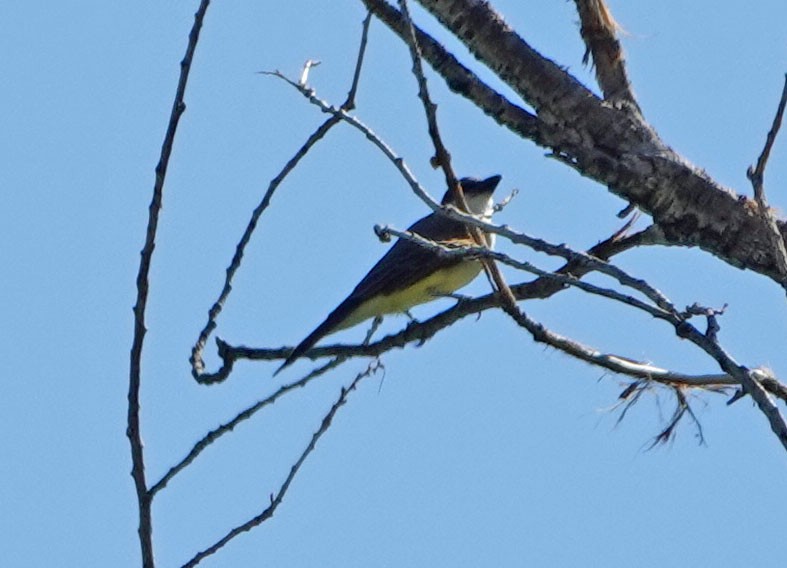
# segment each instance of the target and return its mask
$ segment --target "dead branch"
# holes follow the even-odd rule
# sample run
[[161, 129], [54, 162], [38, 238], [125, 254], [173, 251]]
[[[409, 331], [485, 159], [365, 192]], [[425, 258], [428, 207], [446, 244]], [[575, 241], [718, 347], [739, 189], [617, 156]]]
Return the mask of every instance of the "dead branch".
[[271, 405], [284, 395], [296, 389], [302, 388], [316, 378], [335, 368], [345, 360], [342, 358], [336, 358], [312, 371], [300, 379], [291, 383], [282, 386], [269, 396], [253, 404], [237, 414], [232, 419], [209, 432], [196, 442], [184, 458], [170, 468], [164, 476], [150, 488], [151, 497], [159, 491], [165, 488], [174, 477], [189, 465], [205, 450], [220, 437], [234, 430], [236, 426], [249, 419], [265, 407]]
[[665, 319], [671, 316], [669, 312], [657, 306], [653, 306], [632, 296], [585, 282], [569, 274], [563, 274], [555, 273], [541, 269], [531, 263], [514, 259], [508, 255], [480, 246], [449, 246], [425, 238], [418, 234], [386, 227], [375, 226], [375, 231], [379, 236], [388, 237], [393, 236], [410, 241], [431, 250], [437, 254], [448, 257], [453, 256], [483, 259], [487, 258], [540, 277], [554, 280], [562, 286], [571, 286], [589, 293], [617, 301], [643, 311], [655, 318]]
[[[780, 282], [781, 274], [771, 243], [770, 233], [753, 211], [753, 203], [716, 182], [661, 141], [654, 129], [637, 114], [614, 108], [597, 97], [565, 70], [536, 51], [507, 25], [490, 4], [471, 0], [419, 1], [480, 60], [538, 111], [539, 120], [530, 125], [531, 134], [523, 136], [550, 150], [564, 162], [652, 216], [661, 227], [667, 243], [683, 246], [698, 246], [734, 266], [753, 270]], [[454, 90], [490, 114], [488, 103], [480, 101], [488, 94], [473, 81], [456, 81], [457, 76], [467, 77], [437, 50], [425, 50], [423, 56]], [[380, 0], [363, 0], [366, 6], [404, 40], [402, 15]], [[507, 113], [491, 114], [498, 122], [514, 130]], [[777, 224], [780, 235], [787, 234], [787, 225], [780, 219]]]
[[[200, 333], [191, 353], [190, 361], [193, 379], [202, 384], [213, 384], [225, 380], [231, 371], [232, 367], [223, 366], [217, 373], [206, 373], [202, 354], [207, 341], [217, 325], [216, 321], [222, 310], [224, 304], [232, 289], [232, 281], [241, 264], [245, 250], [255, 230], [261, 216], [268, 207], [276, 190], [288, 175], [300, 162], [315, 144], [321, 140], [331, 128], [340, 122], [340, 116], [334, 114], [322, 123], [310, 136], [276, 176], [271, 181], [261, 201], [254, 210], [234, 253], [230, 265], [227, 269], [223, 287], [218, 298], [209, 310], [207, 323]], [[371, 14], [367, 14], [362, 26], [362, 34], [351, 85], [346, 99], [340, 107], [344, 112], [355, 108], [355, 99], [366, 48]], [[304, 67], [313, 67], [313, 63]]]
[[306, 447], [291, 468], [287, 476], [275, 495], [271, 494], [270, 503], [263, 511], [254, 517], [230, 530], [227, 534], [210, 546], [197, 554], [182, 566], [182, 568], [192, 568], [198, 564], [207, 557], [215, 553], [236, 537], [258, 526], [273, 516], [276, 510], [283, 500], [294, 478], [307, 458], [315, 448], [317, 443], [330, 427], [333, 419], [339, 409], [346, 403], [348, 395], [357, 388], [360, 381], [383, 368], [377, 361], [370, 363], [366, 370], [358, 374], [347, 387], [342, 387], [340, 395], [323, 419], [319, 428], [315, 431]]
[[130, 356], [127, 423], [127, 435], [130, 444], [132, 461], [132, 476], [135, 487], [139, 517], [138, 534], [141, 550], [143, 568], [154, 568], [151, 509], [153, 495], [147, 488], [143, 445], [140, 424], [141, 359], [146, 330], [145, 317], [149, 287], [149, 274], [154, 250], [160, 212], [162, 204], [164, 183], [180, 118], [185, 110], [184, 96], [193, 59], [202, 26], [210, 0], [202, 0], [194, 18], [194, 22], [190, 32], [185, 55], [181, 62], [181, 71], [158, 163], [155, 170], [156, 175], [149, 212], [145, 243], [142, 249], [137, 277], [137, 294], [134, 310], [134, 332]]
[[[447, 185], [455, 194], [463, 212], [469, 213], [469, 208], [465, 200], [462, 189], [452, 168], [450, 155], [442, 141], [437, 121], [436, 111], [437, 107], [431, 100], [421, 63], [421, 56], [411, 18], [408, 12], [406, 0], [399, 0], [400, 9], [406, 21], [408, 30], [407, 39], [413, 63], [413, 72], [417, 79], [419, 86], [419, 97], [422, 101], [427, 118], [429, 134], [435, 148], [435, 162], [443, 169]], [[519, 311], [514, 297], [502, 274], [492, 258], [484, 257], [488, 260], [481, 260], [489, 281], [501, 297], [503, 310], [507, 313]], [[485, 247], [487, 242], [483, 232], [478, 228], [468, 224], [467, 229], [476, 245]]]
[[783, 236], [779, 231], [776, 219], [766, 200], [764, 186], [764, 173], [771, 150], [781, 126], [783, 116], [787, 102], [787, 75], [785, 75], [785, 82], [780, 100], [771, 128], [768, 133], [764, 147], [757, 161], [756, 168], [749, 167], [747, 171], [747, 177], [751, 181], [759, 215], [768, 228], [772, 246], [776, 253], [777, 264], [783, 275], [782, 284], [787, 289], [787, 250]]

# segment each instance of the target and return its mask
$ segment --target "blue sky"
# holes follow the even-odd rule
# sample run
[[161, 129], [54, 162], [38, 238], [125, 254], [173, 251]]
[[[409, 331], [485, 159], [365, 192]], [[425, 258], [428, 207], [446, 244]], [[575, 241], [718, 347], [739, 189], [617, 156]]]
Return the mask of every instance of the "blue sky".
[[[724, 397], [699, 394], [692, 399], [708, 443], [701, 447], [687, 422], [669, 446], [645, 451], [673, 406], [668, 394], [644, 399], [620, 426], [611, 410], [624, 382], [534, 343], [502, 314], [487, 312], [477, 321], [469, 317], [423, 346], [386, 354], [384, 376], [367, 379], [337, 416], [271, 521], [236, 540], [204, 566], [659, 566], [782, 566], [773, 544], [783, 540], [787, 514], [784, 452], [748, 399], [727, 408]], [[0, 9], [0, 146], [4, 215], [0, 226], [4, 325], [0, 329], [6, 373], [0, 404], [0, 547], [9, 566], [139, 566], [135, 506], [124, 426], [135, 275], [156, 163], [196, 2], [85, 3], [8, 3]], [[303, 363], [272, 380], [273, 364], [240, 363], [227, 385], [197, 386], [189, 375], [188, 357], [242, 230], [269, 181], [324, 117], [289, 87], [256, 71], [277, 69], [295, 77], [306, 58], [320, 59], [310, 81], [320, 96], [339, 104], [349, 85], [363, 11], [360, 3], [212, 3], [199, 45], [168, 179], [153, 270], [143, 371], [143, 427], [150, 480], [156, 480], [208, 430], [309, 367]], [[230, 342], [258, 346], [292, 345], [304, 337], [346, 294], [385, 250], [371, 231], [376, 222], [403, 228], [427, 212], [387, 161], [352, 129], [339, 125], [282, 186], [252, 241], [216, 333]], [[667, 1], [656, 3], [610, 2], [623, 28], [630, 74], [646, 117], [672, 147], [740, 194], [751, 192], [744, 173], [762, 149], [787, 69], [786, 4], [780, 0], [749, 4]], [[286, 398], [215, 445], [159, 495], [154, 506], [156, 556], [161, 567], [177, 566], [264, 506], [338, 394], [364, 364], [361, 360]], [[616, 230], [621, 201], [497, 126], [429, 75], [446, 140], [460, 175], [503, 175], [500, 194], [517, 187], [521, 193], [497, 219], [533, 235], [584, 249]], [[678, 304], [730, 305], [722, 320], [721, 341], [741, 364], [769, 366], [787, 378], [785, 301], [777, 285], [695, 250], [657, 249], [628, 252], [618, 264], [654, 284]], [[716, 372], [710, 361], [663, 325], [571, 290], [522, 308], [554, 330], [606, 350], [688, 372]], [[441, 176], [427, 165], [431, 149], [406, 50], [380, 23], [374, 23], [356, 113], [399, 152], [435, 197], [443, 192]], [[494, 2], [531, 45], [590, 83], [572, 2]], [[786, 210], [787, 143], [779, 138], [765, 179], [769, 200], [781, 212]], [[457, 47], [421, 10], [413, 9], [420, 24]], [[487, 284], [480, 278], [466, 292], [484, 294]], [[360, 327], [337, 338], [354, 341], [364, 336]], [[426, 317], [440, 306], [419, 307], [415, 317]], [[383, 329], [394, 331], [405, 320], [392, 318]]]

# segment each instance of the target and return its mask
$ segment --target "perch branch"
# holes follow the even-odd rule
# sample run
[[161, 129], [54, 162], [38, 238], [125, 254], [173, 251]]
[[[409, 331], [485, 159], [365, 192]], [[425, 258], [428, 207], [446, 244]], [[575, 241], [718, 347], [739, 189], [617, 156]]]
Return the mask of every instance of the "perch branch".
[[[369, 127], [357, 118], [319, 98], [313, 89], [304, 88], [277, 71], [274, 75], [297, 89], [300, 93], [324, 112], [337, 116], [360, 131], [370, 141], [389, 159], [408, 183], [416, 195], [434, 211], [451, 218], [479, 228], [484, 231], [497, 234], [516, 244], [525, 245], [539, 252], [577, 262], [587, 264], [595, 270], [608, 275], [617, 280], [622, 284], [639, 290], [660, 307], [665, 308], [669, 303], [658, 290], [648, 285], [645, 281], [631, 277], [620, 269], [588, 254], [575, 251], [564, 245], [557, 245], [514, 231], [505, 225], [501, 226], [486, 222], [476, 217], [466, 214], [451, 206], [443, 207], [428, 194], [415, 178], [403, 159]], [[663, 242], [663, 234], [659, 228], [660, 233], [659, 242]]]
[[[407, 40], [413, 64], [412, 69], [419, 86], [418, 94], [423, 103], [428, 125], [428, 131], [435, 149], [435, 155], [434, 162], [441, 167], [445, 175], [447, 187], [452, 190], [462, 212], [470, 214], [470, 211], [460, 184], [457, 179], [452, 167], [450, 154], [443, 143], [436, 116], [437, 105], [432, 102], [429, 94], [426, 77], [423, 72], [420, 49], [418, 45], [415, 30], [407, 6], [407, 0], [399, 0], [399, 6], [408, 28]], [[492, 286], [501, 296], [503, 309], [507, 312], [518, 311], [515, 299], [493, 258], [483, 257], [482, 264]], [[487, 243], [486, 237], [480, 229], [470, 225], [466, 225], [468, 232], [477, 246], [485, 247]]]

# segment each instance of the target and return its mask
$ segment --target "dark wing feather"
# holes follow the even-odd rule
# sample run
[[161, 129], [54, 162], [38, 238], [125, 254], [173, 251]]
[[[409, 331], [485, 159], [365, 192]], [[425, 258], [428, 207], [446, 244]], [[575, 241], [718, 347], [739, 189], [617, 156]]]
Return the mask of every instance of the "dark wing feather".
[[[441, 268], [462, 262], [458, 257], [452, 258], [441, 257], [436, 253], [411, 241], [399, 239], [389, 250], [372, 268], [351, 293], [347, 300], [354, 298], [361, 301], [381, 294], [388, 295], [397, 290], [407, 288]], [[449, 220], [443, 217], [439, 218], [432, 214], [414, 223], [408, 231], [442, 243], [455, 242], [467, 245], [473, 243], [465, 226], [461, 223]]]
[[[462, 262], [459, 258], [443, 259], [436, 253], [407, 240], [399, 239], [372, 268], [344, 301], [328, 315], [324, 321], [295, 348], [275, 373], [278, 373], [314, 346], [319, 340], [337, 327], [357, 308], [366, 300], [381, 294], [388, 295], [399, 289], [407, 288], [441, 268]], [[437, 218], [435, 213], [418, 221], [409, 227], [409, 231], [439, 242], [455, 242], [459, 244], [473, 244], [468, 232], [462, 223], [443, 218]]]

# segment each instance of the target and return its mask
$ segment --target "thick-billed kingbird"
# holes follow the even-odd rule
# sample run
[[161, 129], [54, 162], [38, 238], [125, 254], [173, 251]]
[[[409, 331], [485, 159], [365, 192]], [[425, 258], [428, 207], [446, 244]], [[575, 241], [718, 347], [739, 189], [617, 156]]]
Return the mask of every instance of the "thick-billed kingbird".
[[[482, 271], [480, 260], [441, 255], [406, 239], [399, 239], [372, 268], [342, 303], [310, 334], [295, 348], [276, 372], [280, 371], [305, 353], [326, 335], [354, 326], [370, 318], [393, 313], [405, 313], [412, 307], [455, 292], [469, 283]], [[436, 211], [409, 226], [408, 231], [419, 235], [426, 239], [449, 246], [471, 246], [475, 244], [466, 225], [460, 221], [452, 220]], [[489, 220], [493, 211], [492, 195], [502, 176], [496, 175], [486, 179], [464, 178], [460, 181], [470, 214]], [[442, 199], [442, 205], [453, 205], [461, 210], [450, 188]], [[488, 246], [492, 248], [494, 235], [484, 233]]]

